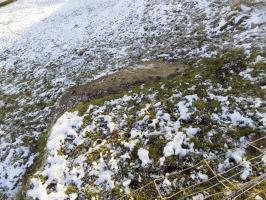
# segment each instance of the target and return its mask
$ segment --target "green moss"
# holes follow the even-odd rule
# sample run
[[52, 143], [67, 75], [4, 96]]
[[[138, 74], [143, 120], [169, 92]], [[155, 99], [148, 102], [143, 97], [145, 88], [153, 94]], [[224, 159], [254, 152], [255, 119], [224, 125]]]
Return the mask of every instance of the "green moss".
[[0, 113], [0, 123], [3, 122], [4, 124], [5, 117], [6, 117], [8, 113], [15, 111], [18, 107], [18, 104], [16, 100], [18, 97], [18, 95], [8, 95], [1, 93], [1, 90], [0, 93], [0, 98], [3, 102], [4, 101], [5, 104], [2, 108], [1, 106]]
[[47, 176], [39, 175], [38, 178], [42, 181], [40, 182], [45, 183], [47, 181], [48, 177]]
[[153, 162], [158, 162], [158, 161], [163, 155], [163, 151], [164, 147], [166, 144], [166, 140], [164, 139], [160, 139], [160, 136], [153, 136], [149, 137], [149, 140], [147, 144], [149, 148], [148, 151], [149, 149], [149, 156], [155, 161]]
[[78, 145], [75, 149], [74, 154], [77, 156], [81, 155], [84, 151], [83, 152], [84, 148], [84, 144], [82, 144]]
[[89, 104], [89, 102], [85, 103], [80, 103], [73, 107], [74, 108], [69, 109], [69, 112], [73, 112], [78, 111], [79, 115], [81, 116], [87, 111]]
[[178, 157], [174, 155], [166, 157], [164, 164], [164, 171], [167, 173], [175, 172], [178, 168]]
[[86, 138], [92, 141], [97, 141], [98, 139], [102, 139], [102, 134], [101, 133], [91, 132], [86, 132], [85, 135]]
[[104, 193], [100, 190], [98, 188], [95, 184], [91, 183], [93, 184], [88, 184], [83, 187], [83, 194], [85, 195], [85, 199], [90, 200], [94, 199], [97, 200], [101, 200], [105, 199], [103, 197], [103, 195], [107, 193]]
[[77, 186], [76, 186], [72, 184], [70, 185], [68, 185], [66, 190], [65, 193], [65, 194], [69, 195], [70, 194], [77, 193], [78, 191], [78, 190]]
[[228, 133], [227, 134], [231, 136], [233, 138], [238, 140], [240, 138], [244, 136], [246, 137], [250, 135], [252, 133], [254, 133], [255, 129], [254, 129], [250, 127], [237, 127], [234, 129], [230, 129]]
[[[250, 72], [251, 76], [251, 77], [255, 78], [253, 77], [257, 77], [261, 76], [261, 74], [265, 74], [266, 72], [266, 65], [265, 63], [261, 61], [261, 62], [256, 63], [255, 65], [251, 66], [251, 69], [254, 70]], [[263, 77], [264, 76], [266, 75], [264, 75], [261, 77], [262, 82], [263, 81], [265, 81], [266, 79], [265, 77]]]
[[111, 193], [112, 199], [117, 199], [123, 196], [124, 196], [124, 191], [123, 191], [121, 186], [119, 185], [115, 185], [113, 189], [112, 188]]
[[88, 154], [87, 158], [87, 162], [91, 164], [93, 162], [100, 158], [102, 154], [103, 156], [105, 155], [111, 150], [104, 145], [102, 146], [95, 151], [92, 152]]
[[65, 154], [63, 149], [62, 148], [59, 150], [57, 150], [57, 155], [60, 156], [64, 156]]
[[152, 183], [154, 182], [151, 183], [144, 188], [131, 193], [130, 196], [135, 200], [142, 200], [153, 199], [157, 199], [159, 196], [154, 184]]
[[201, 99], [198, 100], [194, 102], [193, 103], [193, 107], [194, 107], [200, 111], [201, 111], [209, 113], [214, 113], [212, 112], [216, 111], [220, 110], [220, 102], [215, 100], [211, 100], [209, 99], [205, 101]]
[[265, 192], [266, 185], [266, 181], [264, 181], [262, 182], [254, 187], [255, 188], [250, 189], [252, 190], [246, 193], [245, 194], [246, 197], [244, 197], [248, 199], [253, 197], [256, 196], [255, 194], [259, 195], [262, 199], [266, 199], [266, 190]]
[[[196, 192], [201, 193], [204, 191], [207, 193], [207, 192], [212, 195], [213, 194], [220, 192], [224, 192], [226, 189], [221, 183], [217, 182], [217, 179], [215, 178], [210, 178], [209, 181], [198, 184], [195, 185], [191, 187], [186, 189], [181, 193], [178, 194], [180, 195], [175, 196], [175, 199], [181, 199], [179, 200], [187, 199], [187, 197], [191, 197], [191, 195], [194, 196]], [[209, 199], [208, 197], [207, 199]]]
[[93, 99], [88, 102], [83, 102], [78, 104], [73, 107], [74, 108], [69, 109], [69, 112], [79, 111], [78, 112], [81, 117], [87, 110], [89, 105], [93, 105], [102, 106], [106, 101], [122, 97], [124, 94], [125, 93], [121, 93], [119, 94], [113, 94], [105, 96], [101, 98]]
[[266, 47], [263, 51], [262, 55], [265, 59], [266, 57]]
[[83, 119], [83, 123], [81, 127], [83, 129], [87, 127], [91, 121], [92, 119], [91, 120], [91, 115], [90, 114], [86, 115]]
[[[175, 115], [175, 111], [176, 107], [175, 103], [169, 100], [169, 98], [167, 98], [163, 100], [162, 98], [160, 101], [162, 106], [165, 111], [166, 112], [171, 115], [172, 120], [173, 119], [176, 119]], [[156, 112], [154, 108], [151, 110], [149, 110], [150, 115], [151, 119], [155, 119], [156, 117]]]
[[191, 141], [189, 142], [194, 143], [195, 147], [193, 148], [201, 149], [205, 151], [207, 151], [214, 148], [215, 144], [214, 144], [208, 140], [207, 141], [201, 138], [197, 137], [194, 137], [189, 140]]
[[265, 94], [265, 91], [261, 89], [261, 87], [257, 85], [252, 83], [252, 82], [248, 80], [244, 80], [243, 78], [239, 76], [235, 76], [230, 80], [228, 80], [229, 85], [233, 86], [232, 87], [232, 89], [230, 92], [231, 95], [239, 96], [243, 96], [243, 94], [248, 95], [246, 96], [258, 97], [263, 98]]
[[140, 143], [137, 143], [134, 147], [134, 148], [131, 153], [130, 158], [131, 156], [131, 161], [133, 161], [133, 162], [138, 159], [138, 150], [144, 145]]

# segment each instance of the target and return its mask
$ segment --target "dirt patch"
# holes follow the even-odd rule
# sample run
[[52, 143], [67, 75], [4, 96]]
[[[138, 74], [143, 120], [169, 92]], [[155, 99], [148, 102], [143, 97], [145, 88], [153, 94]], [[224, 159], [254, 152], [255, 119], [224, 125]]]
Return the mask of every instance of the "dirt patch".
[[55, 112], [56, 114], [55, 119], [60, 115], [78, 103], [85, 102], [96, 98], [100, 98], [106, 95], [119, 93], [130, 90], [134, 86], [157, 80], [164, 78], [170, 77], [182, 72], [189, 67], [183, 64], [178, 64], [176, 63], [170, 64], [158, 61], [154, 62], [147, 62], [141, 65], [136, 68], [125, 69], [89, 82], [85, 84], [80, 86], [76, 86], [67, 90], [59, 100], [56, 104]]

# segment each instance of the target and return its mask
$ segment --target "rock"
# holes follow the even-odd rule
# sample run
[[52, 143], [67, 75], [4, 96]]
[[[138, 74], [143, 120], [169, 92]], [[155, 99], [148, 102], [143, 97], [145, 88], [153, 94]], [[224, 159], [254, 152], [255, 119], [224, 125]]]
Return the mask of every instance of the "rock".
[[77, 50], [77, 52], [78, 56], [82, 56], [86, 51], [86, 49], [87, 48], [83, 47]]

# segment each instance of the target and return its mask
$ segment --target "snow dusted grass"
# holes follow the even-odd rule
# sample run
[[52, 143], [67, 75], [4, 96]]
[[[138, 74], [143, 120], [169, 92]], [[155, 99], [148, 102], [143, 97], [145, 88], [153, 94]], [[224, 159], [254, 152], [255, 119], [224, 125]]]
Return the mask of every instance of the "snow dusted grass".
[[[0, 194], [5, 198], [12, 198], [20, 187], [23, 179], [27, 179], [30, 175], [39, 152], [38, 147], [43, 146], [41, 138], [43, 133], [47, 133], [54, 115], [55, 102], [67, 88], [87, 82], [99, 75], [103, 75], [115, 70], [151, 60], [184, 61], [188, 63], [192, 63], [202, 57], [215, 55], [233, 47], [243, 47], [248, 54], [256, 49], [260, 51], [266, 46], [264, 40], [266, 31], [265, 2], [256, 0], [254, 4], [242, 4], [236, 7], [231, 7], [229, 0], [222, 1], [218, 0], [181, 0], [177, 1], [171, 0], [160, 1], [156, 0], [77, 0], [73, 1], [67, 0], [54, 1], [50, 0], [41, 1], [33, 0], [18, 0], [0, 9], [0, 131], [1, 135], [0, 156]], [[260, 73], [257, 69], [244, 74], [246, 81], [239, 80], [239, 84], [248, 84], [249, 74]], [[178, 106], [185, 108], [187, 103], [185, 98]], [[207, 105], [205, 101], [197, 103], [199, 107]], [[236, 90], [244, 91], [243, 86], [239, 86]], [[239, 116], [239, 110], [230, 117]], [[212, 102], [212, 108], [217, 107]], [[157, 151], [153, 149], [153, 156]]]
[[[193, 67], [182, 74], [174, 77], [137, 86], [130, 91], [79, 104], [61, 116], [52, 128], [47, 143], [47, 156], [43, 165], [31, 178], [27, 193], [27, 198], [52, 199], [117, 199], [121, 197], [125, 199], [152, 199], [159, 198], [158, 190], [163, 197], [168, 197], [178, 192], [174, 198], [204, 198], [219, 192], [213, 199], [225, 196], [234, 196], [239, 195], [244, 198], [262, 192], [264, 181], [257, 185], [253, 183], [259, 178], [265, 176], [265, 159], [263, 155], [265, 148], [264, 143], [255, 140], [265, 136], [266, 127], [265, 112], [265, 77], [266, 73], [265, 58], [262, 52], [256, 55], [248, 56], [241, 50], [233, 50], [215, 58], [206, 58], [201, 60]], [[239, 187], [247, 188], [251, 183], [252, 193], [239, 194]], [[254, 141], [253, 147], [248, 143]], [[216, 178], [215, 174], [222, 174]], [[153, 180], [156, 180], [156, 188]]]

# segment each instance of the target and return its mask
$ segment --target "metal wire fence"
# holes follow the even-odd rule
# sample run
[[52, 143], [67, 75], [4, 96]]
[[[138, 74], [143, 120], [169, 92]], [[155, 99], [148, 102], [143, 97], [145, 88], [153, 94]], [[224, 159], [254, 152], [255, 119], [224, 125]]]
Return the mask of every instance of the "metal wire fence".
[[[192, 184], [186, 187], [182, 188], [178, 188], [169, 195], [164, 192], [161, 186], [163, 181], [165, 177], [158, 178], [153, 180], [141, 187], [137, 189], [133, 190], [128, 194], [123, 196], [118, 200], [135, 199], [134, 196], [140, 196], [145, 193], [146, 190], [149, 190], [152, 194], [151, 199], [158, 199], [163, 200], [176, 199], [180, 200], [185, 199], [189, 199], [197, 195], [202, 194], [204, 199], [220, 199], [229, 200], [255, 199], [256, 196], [261, 194], [265, 195], [266, 189], [265, 191], [264, 183], [266, 186], [266, 174], [265, 167], [262, 162], [262, 158], [265, 152], [266, 146], [266, 136], [248, 143], [248, 146], [255, 152], [254, 155], [247, 160], [250, 164], [251, 169], [252, 168], [260, 167], [264, 168], [263, 172], [257, 175], [251, 179], [247, 181], [241, 182], [238, 177], [244, 172], [243, 166], [243, 162], [241, 162], [227, 170], [223, 172], [219, 173], [214, 167], [212, 160], [204, 159], [198, 163], [181, 171], [171, 173], [166, 177], [169, 179], [179, 178], [183, 176], [192, 170], [196, 171], [200, 169], [207, 171], [210, 176], [207, 180]], [[254, 192], [250, 193], [250, 191], [257, 187], [259, 187]], [[218, 156], [223, 156], [226, 154], [221, 154]]]

